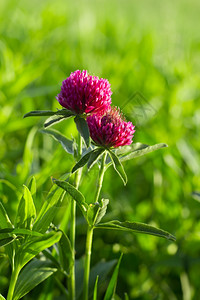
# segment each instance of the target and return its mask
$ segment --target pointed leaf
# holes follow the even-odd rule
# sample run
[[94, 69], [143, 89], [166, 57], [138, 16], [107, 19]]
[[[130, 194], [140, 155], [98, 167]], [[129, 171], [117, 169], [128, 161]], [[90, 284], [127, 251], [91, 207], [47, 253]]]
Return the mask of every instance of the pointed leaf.
[[87, 220], [89, 225], [91, 225], [91, 226], [95, 224], [96, 217], [98, 213], [100, 208], [100, 204], [98, 203], [96, 203], [92, 204], [92, 203], [88, 205], [87, 216]]
[[30, 229], [32, 226], [33, 221], [36, 215], [36, 212], [32, 197], [32, 196], [28, 188], [24, 185], [24, 193], [21, 199], [19, 204], [16, 218], [15, 223], [15, 227], [22, 228]]
[[38, 254], [47, 248], [51, 247], [51, 246], [59, 241], [62, 235], [62, 233], [60, 232], [51, 232], [44, 235], [40, 237], [32, 237], [31, 241], [29, 241], [22, 245], [18, 250], [16, 254], [16, 264], [20, 266], [21, 268], [28, 262]]
[[59, 116], [56, 115], [52, 116], [45, 121], [44, 126], [45, 128], [49, 127], [54, 124], [56, 124], [66, 119], [66, 117], [64, 116]]
[[[108, 275], [116, 264], [116, 260], [112, 260], [107, 262], [101, 261], [91, 268], [89, 286], [89, 298], [93, 298], [92, 297], [94, 291], [94, 287], [97, 276], [99, 276], [98, 284], [100, 286], [105, 283], [105, 281]], [[81, 260], [76, 260], [76, 295], [77, 299], [82, 299], [81, 296], [83, 288], [83, 284], [84, 264], [82, 258]]]
[[47, 130], [40, 130], [40, 132], [51, 135], [54, 139], [60, 143], [63, 148], [67, 153], [72, 154], [74, 153], [73, 145], [73, 141], [68, 139], [58, 131], [51, 129]]
[[[153, 146], [144, 145], [144, 144], [137, 143], [137, 145], [129, 146], [128, 146], [130, 150], [128, 154], [124, 155], [123, 154], [120, 158], [120, 161], [124, 161], [132, 159], [136, 157], [142, 156], [154, 151], [155, 151], [162, 148], [168, 147], [167, 144], [162, 143], [153, 145]], [[117, 155], [119, 153], [118, 151]]]
[[13, 242], [16, 238], [14, 237], [10, 237], [4, 238], [6, 237], [1, 238], [0, 236], [0, 247], [6, 246], [7, 245]]
[[124, 184], [125, 186], [127, 182], [127, 177], [123, 167], [118, 157], [111, 151], [109, 151], [109, 154], [114, 168], [122, 180]]
[[90, 204], [88, 207], [87, 214], [87, 218], [88, 224], [92, 226], [99, 223], [105, 214], [107, 209], [107, 204], [108, 206], [109, 200], [107, 199], [101, 199], [101, 202], [99, 203]]
[[67, 182], [54, 179], [53, 182], [63, 189], [68, 192], [77, 203], [79, 206], [84, 216], [85, 216], [86, 212], [87, 212], [88, 206], [86, 202], [85, 203], [85, 198], [81, 192], [74, 187], [74, 186]]
[[89, 171], [98, 160], [104, 152], [105, 150], [106, 149], [98, 148], [94, 150], [93, 150], [89, 158], [87, 166], [88, 168]]
[[[40, 210], [36, 220], [33, 226], [33, 230], [43, 233], [45, 233], [48, 228], [50, 224], [53, 220], [58, 210], [61, 205], [63, 200], [66, 193], [55, 185], [53, 185], [47, 196], [47, 197], [41, 209]], [[67, 174], [61, 177], [61, 178], [65, 179], [69, 176]]]
[[38, 236], [42, 236], [42, 234], [38, 232], [26, 229], [16, 228], [3, 228], [5, 229], [0, 229], [0, 235], [4, 233], [9, 233], [19, 235], [23, 235]]
[[129, 300], [128, 294], [126, 293], [123, 295], [125, 296], [124, 300]]
[[79, 169], [80, 168], [84, 166], [88, 161], [92, 152], [91, 150], [90, 152], [89, 152], [82, 157], [76, 164], [73, 168], [72, 170], [72, 174], [73, 173]]
[[[45, 257], [51, 261], [53, 266], [59, 269], [60, 269], [60, 264], [56, 258], [54, 257], [56, 256], [53, 256], [51, 251], [50, 250], [50, 249], [46, 249], [42, 251], [42, 252], [44, 256]], [[56, 249], [51, 249], [53, 250], [54, 250]]]
[[148, 234], [156, 236], [165, 238], [169, 240], [175, 241], [176, 239], [173, 235], [161, 229], [159, 229], [150, 225], [138, 222], [122, 222], [115, 220], [105, 223], [101, 223], [95, 226], [95, 228], [99, 228], [110, 229], [126, 231], [132, 231], [132, 232]]
[[55, 114], [57, 112], [49, 111], [44, 111], [40, 110], [42, 111], [33, 111], [26, 113], [23, 117], [23, 118], [35, 116], [51, 116]]
[[28, 185], [28, 189], [30, 190], [33, 200], [35, 200], [36, 196], [36, 180], [34, 176], [33, 175]]
[[[12, 228], [13, 226], [12, 224], [2, 203], [0, 201], [0, 228], [8, 228], [6, 227]], [[10, 246], [7, 242], [7, 245], [5, 249], [8, 255], [11, 264], [12, 266], [13, 260], [13, 248], [11, 244]], [[6, 238], [8, 238], [6, 234], [5, 237]]]
[[63, 109], [59, 110], [55, 111], [57, 112], [49, 111], [32, 111], [26, 114], [25, 114], [23, 118], [29, 117], [32, 116], [47, 116], [62, 115], [68, 117], [74, 115], [74, 113], [66, 109]]
[[17, 300], [22, 298], [24, 296], [34, 288], [40, 283], [42, 282], [50, 276], [57, 271], [57, 269], [52, 267], [52, 265], [50, 262], [37, 260], [33, 260], [26, 266], [24, 268], [20, 274], [17, 281], [14, 293], [13, 300]]
[[118, 261], [117, 266], [116, 266], [112, 276], [105, 295], [104, 300], [108, 300], [112, 299], [112, 298], [114, 295], [116, 289], [118, 273], [119, 272], [119, 268], [123, 254], [122, 253]]
[[63, 232], [62, 231], [62, 236], [58, 244], [59, 249], [59, 253], [60, 263], [64, 271], [68, 274], [71, 266], [73, 263], [74, 265], [73, 258], [71, 244], [69, 239], [65, 233]]
[[76, 116], [74, 120], [76, 124], [77, 130], [78, 130], [80, 134], [83, 138], [87, 147], [89, 147], [90, 143], [90, 136], [89, 129], [87, 123], [85, 119], [79, 116]]
[[12, 227], [12, 225], [11, 221], [10, 221], [6, 211], [2, 203], [0, 201], [0, 228], [11, 227]]
[[103, 284], [105, 284], [105, 282], [109, 274], [112, 270], [114, 266], [115, 266], [117, 262], [116, 260], [112, 260], [112, 261], [105, 262], [101, 261], [91, 268], [89, 286], [89, 299], [93, 295], [94, 287], [96, 280], [97, 276], [99, 277], [98, 282], [99, 287]]
[[98, 280], [99, 276], [97, 276], [94, 289], [93, 300], [97, 300], [97, 292], [98, 284]]
[[6, 300], [1, 294], [0, 295], [0, 300]]
[[98, 224], [104, 216], [106, 213], [107, 207], [109, 203], [109, 199], [101, 199], [100, 206], [97, 217], [96, 216], [95, 224]]

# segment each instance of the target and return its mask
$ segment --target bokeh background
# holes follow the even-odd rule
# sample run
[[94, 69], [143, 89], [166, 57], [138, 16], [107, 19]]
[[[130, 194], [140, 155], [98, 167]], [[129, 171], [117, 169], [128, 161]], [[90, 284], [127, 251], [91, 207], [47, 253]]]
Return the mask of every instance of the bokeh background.
[[[123, 164], [130, 180], [125, 188], [111, 167], [106, 173], [102, 195], [110, 199], [108, 213], [104, 221], [113, 219], [145, 222], [169, 231], [177, 237], [176, 243], [145, 235], [123, 234], [119, 232], [99, 231], [95, 233], [93, 248], [92, 265], [102, 260], [111, 261], [124, 253], [120, 269], [117, 290], [117, 294], [123, 299], [126, 291], [130, 299], [159, 299], [182, 300], [199, 299], [200, 291], [199, 281], [200, 275], [200, 206], [199, 199], [192, 196], [192, 192], [200, 190], [200, 145], [199, 141], [200, 119], [200, 33], [199, 26], [200, 2], [196, 0], [180, 0], [168, 1], [150, 0], [146, 1], [126, 0], [84, 0], [45, 0], [41, 1], [13, 0], [0, 0], [0, 179], [0, 198], [13, 221], [22, 187], [29, 179], [31, 175], [35, 175], [38, 187], [36, 207], [39, 209], [51, 185], [51, 176], [57, 177], [71, 170], [72, 160], [52, 138], [39, 132], [43, 124], [43, 118], [31, 118], [23, 119], [23, 115], [31, 110], [46, 110], [60, 108], [55, 96], [59, 93], [62, 81], [77, 69], [87, 69], [91, 74], [108, 79], [113, 92], [112, 99], [113, 104], [122, 107], [125, 114], [136, 126], [134, 141], [151, 145], [162, 142], [167, 143], [169, 147]], [[60, 299], [56, 284], [53, 276], [23, 299]], [[86, 194], [88, 202], [92, 202], [97, 168], [88, 173], [81, 185], [81, 191]], [[5, 295], [9, 282], [10, 271], [7, 261], [0, 256], [0, 282], [1, 292]], [[85, 230], [83, 220], [78, 213], [77, 244], [77, 259], [82, 257], [84, 252]], [[74, 123], [70, 120], [54, 126], [68, 137], [76, 135]]]

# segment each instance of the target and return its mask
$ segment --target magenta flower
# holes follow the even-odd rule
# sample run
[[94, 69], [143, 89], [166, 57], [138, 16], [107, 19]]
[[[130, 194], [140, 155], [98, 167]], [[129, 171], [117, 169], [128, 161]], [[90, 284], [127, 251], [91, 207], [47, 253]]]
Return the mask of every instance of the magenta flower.
[[108, 80], [89, 75], [84, 69], [82, 73], [79, 69], [70, 75], [67, 79], [62, 82], [61, 91], [56, 98], [61, 105], [69, 110], [73, 111], [77, 114], [81, 114], [86, 113], [86, 114], [95, 113], [100, 113], [102, 114], [110, 108], [111, 102], [111, 94], [112, 94]]
[[120, 109], [112, 108], [102, 116], [95, 114], [87, 117], [87, 121], [91, 137], [96, 144], [108, 147], [116, 147], [128, 145], [132, 143], [133, 133], [134, 135], [135, 129], [134, 131], [135, 126], [130, 122], [126, 122], [123, 117], [119, 110]]

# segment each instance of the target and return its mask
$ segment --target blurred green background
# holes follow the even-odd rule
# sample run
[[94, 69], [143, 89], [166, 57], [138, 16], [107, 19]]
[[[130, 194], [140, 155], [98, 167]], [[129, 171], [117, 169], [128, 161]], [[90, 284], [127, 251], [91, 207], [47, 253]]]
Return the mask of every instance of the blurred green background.
[[[124, 113], [136, 126], [134, 141], [148, 144], [167, 143], [170, 147], [124, 164], [129, 180], [125, 188], [111, 167], [106, 174], [102, 194], [110, 199], [110, 203], [108, 213], [104, 220], [114, 219], [145, 222], [169, 231], [177, 237], [176, 243], [144, 235], [137, 235], [98, 231], [94, 237], [92, 265], [103, 259], [107, 261], [120, 257], [120, 251], [125, 253], [122, 261], [117, 289], [117, 294], [124, 299], [124, 292], [128, 293], [130, 299], [181, 299], [185, 300], [199, 299], [200, 291], [199, 281], [200, 275], [200, 203], [192, 197], [192, 191], [200, 191], [200, 145], [199, 140], [200, 118], [200, 35], [199, 24], [200, 2], [196, 0], [182, 0], [166, 1], [152, 0], [140, 1], [133, 0], [53, 1], [1, 0], [0, 5], [0, 172], [0, 199], [13, 220], [22, 186], [32, 175], [36, 176], [38, 188], [37, 205], [38, 210], [51, 185], [51, 176], [57, 177], [71, 170], [72, 160], [54, 140], [38, 131], [43, 125], [43, 118], [32, 118], [22, 119], [23, 115], [31, 110], [44, 110], [61, 108], [55, 98], [59, 92], [62, 81], [77, 69], [87, 69], [91, 74], [108, 79], [113, 92], [112, 103], [123, 108]], [[47, 282], [23, 299], [56, 299], [56, 286]], [[81, 185], [82, 192], [88, 195], [87, 200], [93, 202], [93, 188], [97, 169], [93, 169], [85, 178]], [[10, 270], [7, 262], [0, 257], [0, 285], [4, 295], [9, 283]], [[84, 232], [81, 216], [78, 220], [77, 259], [84, 254]], [[76, 134], [74, 123], [70, 120], [54, 126], [69, 137]]]

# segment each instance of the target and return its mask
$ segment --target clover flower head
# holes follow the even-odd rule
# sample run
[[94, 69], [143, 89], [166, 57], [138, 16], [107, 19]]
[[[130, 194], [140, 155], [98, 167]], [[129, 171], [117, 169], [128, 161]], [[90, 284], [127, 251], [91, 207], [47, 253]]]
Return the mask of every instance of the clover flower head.
[[98, 77], [89, 75], [86, 70], [82, 71], [78, 70], [73, 72], [69, 77], [62, 82], [61, 91], [56, 98], [61, 105], [69, 110], [73, 111], [77, 114], [81, 114], [85, 113], [88, 114], [95, 113], [99, 113], [103, 114], [107, 110], [110, 108], [111, 102], [111, 94], [112, 94], [108, 80], [101, 78], [100, 80]]
[[107, 111], [104, 115], [93, 114], [93, 115], [87, 117], [87, 121], [91, 137], [96, 144], [110, 148], [111, 147], [116, 147], [128, 145], [132, 144], [132, 140], [135, 130], [134, 131], [135, 126], [130, 122], [126, 122], [125, 119], [119, 109], [115, 108], [111, 108], [111, 109]]

